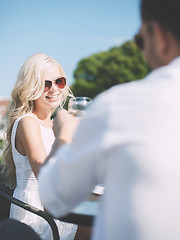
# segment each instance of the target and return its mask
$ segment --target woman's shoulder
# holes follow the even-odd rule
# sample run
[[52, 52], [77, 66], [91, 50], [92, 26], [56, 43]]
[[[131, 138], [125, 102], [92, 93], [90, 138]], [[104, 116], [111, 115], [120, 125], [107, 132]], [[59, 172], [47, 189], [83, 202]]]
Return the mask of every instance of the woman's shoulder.
[[21, 116], [17, 117], [18, 118], [14, 121], [17, 122], [18, 122], [22, 120], [23, 119], [32, 119], [32, 118], [36, 120], [37, 122], [38, 119], [36, 115], [32, 113], [28, 113], [26, 114], [25, 114]]
[[34, 115], [29, 114], [25, 114], [25, 115], [18, 117], [15, 122], [13, 126], [12, 133], [12, 140], [13, 142], [13, 138], [22, 139], [24, 139], [25, 136], [29, 138], [29, 137], [33, 136], [32, 137], [40, 135], [40, 127], [38, 122], [38, 118], [33, 116]]
[[20, 128], [28, 128], [30, 130], [35, 128], [36, 129], [40, 127], [39, 125], [38, 118], [33, 114], [26, 114], [22, 116], [17, 119], [17, 121], [20, 123], [18, 124]]

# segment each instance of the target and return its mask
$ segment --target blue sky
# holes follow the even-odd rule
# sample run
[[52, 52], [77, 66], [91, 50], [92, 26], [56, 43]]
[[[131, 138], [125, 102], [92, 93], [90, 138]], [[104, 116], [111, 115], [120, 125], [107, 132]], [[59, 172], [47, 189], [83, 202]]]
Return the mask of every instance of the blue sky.
[[17, 75], [20, 68], [24, 61], [31, 55], [38, 52], [46, 53], [56, 59], [62, 66], [66, 73], [70, 85], [73, 81], [73, 72], [76, 68], [79, 61], [84, 58], [101, 51], [105, 51], [115, 46], [120, 45], [125, 41], [132, 39], [134, 35], [140, 28], [139, 0], [0, 0], [0, 79], [1, 85], [0, 92], [0, 96], [9, 97], [16, 80]]

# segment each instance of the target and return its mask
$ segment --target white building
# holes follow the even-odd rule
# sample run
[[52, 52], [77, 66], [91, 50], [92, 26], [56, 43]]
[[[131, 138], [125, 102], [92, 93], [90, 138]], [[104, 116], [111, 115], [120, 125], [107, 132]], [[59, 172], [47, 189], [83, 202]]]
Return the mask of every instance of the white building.
[[[6, 115], [8, 107], [10, 103], [10, 100], [6, 98], [2, 98], [1, 96], [0, 101], [0, 141], [3, 141], [4, 139], [4, 134], [5, 126], [7, 119], [7, 115]], [[0, 148], [0, 156], [1, 156], [3, 149], [3, 145], [1, 145]]]
[[7, 118], [6, 115], [8, 107], [10, 103], [10, 100], [7, 98], [2, 98], [1, 96], [0, 101], [0, 139], [3, 139], [4, 137], [3, 138], [4, 134], [4, 129]]

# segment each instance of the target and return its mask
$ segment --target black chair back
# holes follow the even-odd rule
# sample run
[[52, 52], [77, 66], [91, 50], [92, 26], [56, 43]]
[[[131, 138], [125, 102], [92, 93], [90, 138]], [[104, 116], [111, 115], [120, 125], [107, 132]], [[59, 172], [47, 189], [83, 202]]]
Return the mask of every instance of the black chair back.
[[20, 199], [15, 198], [10, 195], [6, 193], [1, 190], [0, 191], [0, 196], [5, 199], [11, 204], [12, 203], [20, 207], [37, 215], [45, 219], [49, 224], [52, 230], [54, 240], [60, 240], [60, 238], [57, 226], [54, 220], [48, 213], [37, 208], [29, 204], [19, 200]]
[[[11, 203], [10, 202], [5, 199], [7, 198], [5, 198], [0, 195], [0, 221], [5, 220], [3, 219], [9, 218], [9, 214], [10, 208]], [[2, 166], [0, 164], [0, 190], [5, 193], [11, 196], [13, 195], [14, 189], [10, 187], [7, 183], [7, 180], [5, 176], [2, 172], [1, 169]]]
[[2, 170], [2, 166], [0, 163], [0, 221], [5, 220], [3, 219], [9, 218], [10, 207], [11, 203], [12, 203], [20, 207], [37, 215], [45, 219], [49, 224], [51, 228], [53, 235], [54, 240], [60, 240], [60, 238], [57, 226], [53, 218], [45, 211], [43, 211], [37, 208], [14, 197], [13, 196], [14, 189], [9, 186], [5, 174], [3, 174]]

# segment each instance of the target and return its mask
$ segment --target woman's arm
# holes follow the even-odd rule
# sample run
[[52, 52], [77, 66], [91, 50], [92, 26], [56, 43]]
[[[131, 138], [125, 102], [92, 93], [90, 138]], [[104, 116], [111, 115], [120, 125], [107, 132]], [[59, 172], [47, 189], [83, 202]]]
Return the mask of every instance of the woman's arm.
[[56, 151], [64, 144], [67, 143], [71, 143], [72, 140], [75, 132], [78, 126], [80, 119], [81, 118], [75, 117], [74, 117], [67, 112], [65, 109], [62, 110], [56, 113], [56, 117], [54, 118], [53, 125], [53, 129], [55, 137], [56, 137], [50, 153], [46, 159], [44, 163], [45, 164], [48, 162], [51, 157], [55, 155]]
[[41, 137], [41, 133], [39, 124], [35, 118], [31, 117], [28, 116], [21, 119], [18, 125], [15, 141], [15, 146], [21, 155], [27, 155], [32, 169], [36, 177], [37, 177], [40, 167], [44, 161], [47, 156]]

